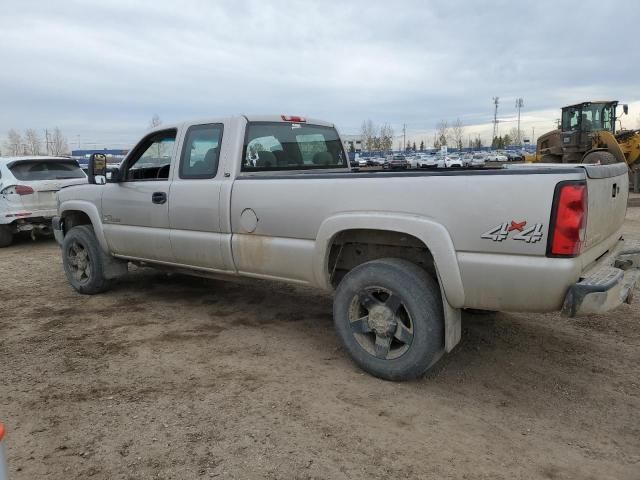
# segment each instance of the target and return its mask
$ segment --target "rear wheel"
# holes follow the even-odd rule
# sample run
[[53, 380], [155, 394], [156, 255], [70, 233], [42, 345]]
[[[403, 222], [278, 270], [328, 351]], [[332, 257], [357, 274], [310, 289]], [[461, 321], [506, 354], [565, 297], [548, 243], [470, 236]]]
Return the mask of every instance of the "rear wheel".
[[439, 286], [426, 272], [411, 262], [400, 259], [380, 259], [363, 264], [348, 272], [338, 286], [334, 302], [334, 320], [336, 329], [344, 347], [358, 366], [372, 375], [389, 380], [406, 380], [420, 377], [443, 353], [443, 315]]
[[72, 228], [65, 236], [62, 247], [63, 266], [68, 280], [74, 289], [80, 293], [87, 294], [95, 294], [104, 291], [108, 286], [107, 280], [104, 276], [102, 257], [102, 253], [94, 232], [91, 225], [81, 225]]
[[0, 225], [0, 248], [6, 247], [10, 245], [11, 245], [13, 238], [13, 234], [8, 225]]
[[582, 163], [587, 164], [597, 164], [606, 165], [610, 164], [617, 163], [616, 157], [611, 153], [607, 151], [596, 151], [588, 154], [583, 158]]

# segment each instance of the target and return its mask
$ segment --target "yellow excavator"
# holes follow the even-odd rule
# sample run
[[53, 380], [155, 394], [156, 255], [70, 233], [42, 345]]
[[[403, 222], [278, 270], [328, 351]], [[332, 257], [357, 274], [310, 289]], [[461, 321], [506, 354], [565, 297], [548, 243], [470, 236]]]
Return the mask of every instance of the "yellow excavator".
[[[618, 101], [592, 101], [563, 107], [559, 128], [539, 136], [535, 155], [529, 155], [524, 159], [529, 162], [560, 163], [593, 163], [606, 164], [620, 162], [626, 162], [630, 169], [632, 184], [637, 191], [640, 187], [640, 130], [616, 130]], [[628, 105], [622, 104], [623, 114], [628, 114]]]

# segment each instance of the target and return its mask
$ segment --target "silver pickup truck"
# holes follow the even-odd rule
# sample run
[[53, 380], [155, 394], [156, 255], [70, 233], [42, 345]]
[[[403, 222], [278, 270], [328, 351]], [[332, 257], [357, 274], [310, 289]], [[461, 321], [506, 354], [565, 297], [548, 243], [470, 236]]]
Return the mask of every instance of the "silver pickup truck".
[[241, 116], [159, 127], [149, 132], [130, 152], [119, 167], [108, 172], [100, 155], [90, 159], [89, 184], [62, 189], [58, 194], [58, 215], [54, 220], [54, 233], [62, 248], [63, 265], [69, 282], [79, 293], [94, 294], [106, 289], [110, 280], [127, 272], [129, 262], [203, 276], [240, 276], [299, 283], [335, 293], [333, 313], [336, 330], [347, 352], [360, 367], [378, 377], [396, 380], [414, 378], [422, 374], [461, 339], [461, 309], [541, 312], [562, 310], [568, 315], [605, 312], [630, 299], [640, 271], [640, 247], [624, 241], [621, 232], [629, 193], [626, 165], [516, 165], [500, 168], [396, 172], [352, 172], [338, 132], [331, 123], [291, 116]]

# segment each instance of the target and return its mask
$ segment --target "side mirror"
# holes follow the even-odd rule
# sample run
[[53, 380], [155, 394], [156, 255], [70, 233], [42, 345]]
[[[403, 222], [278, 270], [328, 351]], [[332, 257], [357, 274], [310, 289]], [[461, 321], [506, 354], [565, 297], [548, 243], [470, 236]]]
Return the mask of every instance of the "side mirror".
[[628, 113], [628, 104], [623, 104], [623, 111], [626, 116]]
[[93, 153], [90, 157], [88, 165], [88, 170], [87, 174], [89, 183], [94, 184], [102, 185], [106, 183], [106, 176], [107, 164], [106, 155], [98, 153]]

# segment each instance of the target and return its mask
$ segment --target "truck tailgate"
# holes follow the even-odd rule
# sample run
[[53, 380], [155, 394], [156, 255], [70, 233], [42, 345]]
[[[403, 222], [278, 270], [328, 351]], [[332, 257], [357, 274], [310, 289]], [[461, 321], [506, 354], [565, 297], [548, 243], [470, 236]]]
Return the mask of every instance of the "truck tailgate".
[[629, 188], [628, 183], [628, 168], [626, 164], [619, 163], [610, 165], [584, 165], [587, 176], [588, 210], [584, 250], [587, 250], [599, 244], [620, 229], [625, 218]]

